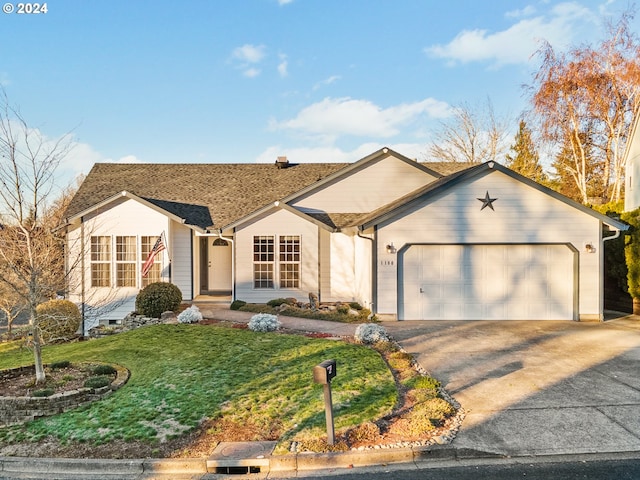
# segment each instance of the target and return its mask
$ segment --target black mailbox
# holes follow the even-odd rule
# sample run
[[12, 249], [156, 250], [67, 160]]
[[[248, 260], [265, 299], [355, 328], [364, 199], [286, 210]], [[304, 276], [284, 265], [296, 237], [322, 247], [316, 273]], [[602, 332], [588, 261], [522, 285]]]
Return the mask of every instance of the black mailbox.
[[313, 368], [313, 372], [314, 382], [320, 384], [329, 384], [331, 380], [336, 376], [336, 360], [325, 360]]

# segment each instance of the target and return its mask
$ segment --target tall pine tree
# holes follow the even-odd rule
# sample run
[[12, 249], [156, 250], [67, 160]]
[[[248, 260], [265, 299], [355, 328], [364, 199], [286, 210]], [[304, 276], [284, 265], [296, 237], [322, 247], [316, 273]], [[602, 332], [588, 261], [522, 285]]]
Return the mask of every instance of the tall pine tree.
[[510, 147], [511, 153], [506, 155], [506, 165], [513, 170], [528, 178], [537, 182], [545, 184], [548, 179], [540, 162], [539, 157], [532, 139], [531, 131], [527, 126], [525, 120], [520, 120], [519, 129], [514, 139], [515, 143]]

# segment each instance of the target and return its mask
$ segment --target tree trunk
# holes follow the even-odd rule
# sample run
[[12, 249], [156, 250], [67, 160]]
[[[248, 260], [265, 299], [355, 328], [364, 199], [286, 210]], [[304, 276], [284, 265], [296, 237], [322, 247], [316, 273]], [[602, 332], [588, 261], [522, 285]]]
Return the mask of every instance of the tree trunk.
[[36, 384], [44, 383], [46, 379], [42, 358], [41, 341], [37, 321], [37, 315], [35, 307], [31, 307], [31, 314], [30, 322], [31, 330], [34, 355], [34, 364], [36, 376]]
[[633, 314], [636, 315], [640, 315], [640, 298], [633, 298]]

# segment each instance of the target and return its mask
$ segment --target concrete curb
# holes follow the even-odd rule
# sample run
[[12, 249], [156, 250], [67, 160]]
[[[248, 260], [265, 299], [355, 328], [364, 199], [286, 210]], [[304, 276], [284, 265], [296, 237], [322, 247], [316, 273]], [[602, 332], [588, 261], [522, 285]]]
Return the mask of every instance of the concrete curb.
[[[0, 457], [0, 473], [11, 474], [56, 475], [62, 474], [77, 475], [102, 475], [106, 478], [125, 475], [132, 476], [149, 474], [166, 475], [178, 475], [215, 473], [207, 470], [207, 458], [161, 459], [86, 459], [13, 457]], [[364, 467], [393, 464], [449, 460], [458, 460], [474, 458], [502, 458], [502, 455], [465, 449], [458, 449], [447, 445], [426, 447], [378, 449], [328, 453], [302, 453], [268, 456], [269, 466], [262, 471], [277, 472], [310, 471], [331, 468], [345, 468]]]

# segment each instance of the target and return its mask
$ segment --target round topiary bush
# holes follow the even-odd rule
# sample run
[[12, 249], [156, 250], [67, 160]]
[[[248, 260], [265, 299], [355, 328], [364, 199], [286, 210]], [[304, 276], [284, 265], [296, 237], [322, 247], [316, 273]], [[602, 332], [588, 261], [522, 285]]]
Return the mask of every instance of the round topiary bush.
[[56, 299], [45, 302], [37, 306], [36, 310], [38, 327], [40, 331], [41, 340], [45, 343], [49, 343], [67, 341], [75, 337], [81, 325], [81, 315], [79, 309], [73, 302], [66, 300], [60, 300]]
[[166, 282], [156, 282], [148, 285], [141, 290], [137, 295], [135, 304], [137, 312], [145, 316], [153, 318], [159, 318], [163, 312], [170, 311], [176, 311], [182, 302], [182, 295], [180, 290], [176, 285]]

